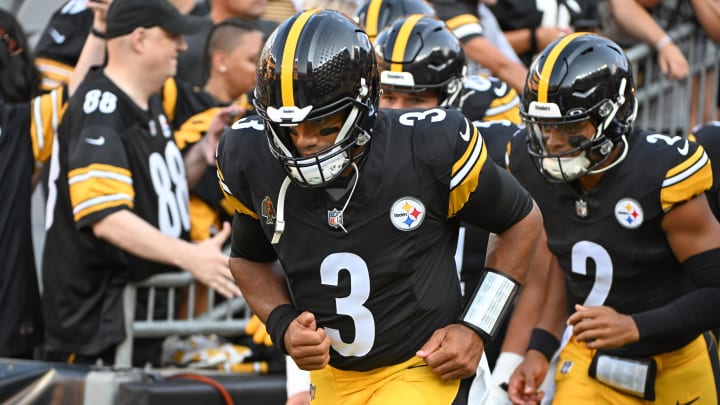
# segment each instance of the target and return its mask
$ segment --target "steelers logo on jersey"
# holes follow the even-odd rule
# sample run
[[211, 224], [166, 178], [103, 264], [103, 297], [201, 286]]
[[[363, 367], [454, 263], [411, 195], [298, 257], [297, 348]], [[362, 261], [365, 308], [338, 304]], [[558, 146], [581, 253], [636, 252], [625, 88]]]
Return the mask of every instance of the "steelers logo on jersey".
[[419, 200], [413, 197], [404, 197], [397, 200], [392, 206], [390, 212], [390, 219], [393, 225], [398, 229], [402, 231], [410, 231], [418, 228], [423, 222], [426, 213], [424, 204]]
[[615, 216], [621, 226], [630, 229], [638, 228], [643, 222], [644, 216], [642, 208], [636, 200], [629, 198], [623, 198], [616, 203], [614, 213], [615, 211]]

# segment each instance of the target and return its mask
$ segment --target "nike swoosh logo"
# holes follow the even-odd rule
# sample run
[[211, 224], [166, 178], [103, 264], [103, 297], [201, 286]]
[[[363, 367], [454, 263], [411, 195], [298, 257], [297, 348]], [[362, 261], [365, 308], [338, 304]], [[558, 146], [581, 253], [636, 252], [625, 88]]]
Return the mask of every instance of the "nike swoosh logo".
[[678, 401], [676, 401], [676, 405], [690, 405], [698, 401], [700, 397], [697, 397], [688, 402], [682, 403], [681, 403]]
[[105, 140], [104, 136], [100, 136], [99, 138], [85, 138], [85, 142], [89, 144], [97, 146], [101, 146], [105, 144]]
[[49, 33], [52, 38], [57, 44], [61, 44], [65, 42], [66, 38], [66, 36], [61, 34], [61, 33], [54, 28], [50, 28]]
[[689, 149], [689, 143], [686, 139], [683, 147], [679, 147], [678, 150], [679, 153], [684, 156], [685, 155], [686, 155]]

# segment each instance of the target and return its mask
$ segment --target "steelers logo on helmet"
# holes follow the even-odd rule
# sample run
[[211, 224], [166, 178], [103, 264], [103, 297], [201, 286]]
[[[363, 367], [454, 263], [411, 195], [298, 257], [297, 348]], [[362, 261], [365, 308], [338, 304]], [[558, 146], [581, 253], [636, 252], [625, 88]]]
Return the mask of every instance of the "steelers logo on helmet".
[[[339, 11], [316, 9], [298, 13], [278, 26], [266, 42], [260, 57], [254, 103], [257, 111], [264, 121], [270, 151], [280, 163], [292, 182], [302, 187], [325, 187], [363, 157], [368, 148], [360, 148], [370, 141], [379, 99], [378, 73], [374, 52], [365, 31]], [[292, 127], [325, 119], [336, 114], [342, 115], [343, 119], [333, 145], [309, 155], [302, 155], [297, 151], [290, 134]]]
[[404, 197], [395, 201], [392, 206], [390, 212], [390, 219], [393, 225], [398, 229], [402, 231], [411, 231], [418, 228], [422, 223], [425, 217], [426, 212], [424, 204], [419, 199], [412, 197]]
[[621, 226], [630, 229], [635, 229], [641, 226], [644, 220], [644, 214], [641, 205], [635, 200], [631, 198], [622, 198], [616, 203], [614, 211], [617, 220]]
[[374, 46], [378, 61], [379, 70], [381, 71], [380, 83], [387, 91], [415, 93], [433, 89], [437, 94], [439, 107], [457, 107], [460, 103], [461, 94], [463, 90], [463, 80], [466, 70], [466, 58], [461, 44], [452, 32], [446, 29], [443, 22], [420, 14], [416, 14], [408, 17], [399, 19], [380, 33], [374, 41]]
[[[528, 150], [536, 167], [542, 175], [551, 181], [568, 182], [587, 174], [601, 173], [619, 164], [627, 155], [627, 136], [631, 130], [637, 110], [634, 80], [630, 63], [620, 46], [606, 38], [588, 33], [575, 33], [557, 40], [548, 46], [532, 63], [521, 101], [521, 116], [527, 127], [528, 139]], [[545, 144], [548, 138], [547, 130], [556, 130], [569, 136], [570, 149], [557, 153], [548, 152]], [[573, 136], [573, 127], [588, 122], [592, 125], [576, 133], [580, 136]], [[622, 144], [621, 153], [613, 154], [615, 147]], [[586, 131], [593, 130], [592, 135]]]

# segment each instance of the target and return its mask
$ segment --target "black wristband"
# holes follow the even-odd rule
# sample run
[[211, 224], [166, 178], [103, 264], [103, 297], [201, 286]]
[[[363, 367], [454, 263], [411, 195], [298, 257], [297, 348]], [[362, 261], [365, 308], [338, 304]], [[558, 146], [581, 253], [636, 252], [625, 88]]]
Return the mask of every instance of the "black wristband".
[[529, 28], [530, 30], [530, 46], [529, 53], [533, 55], [538, 52], [537, 46], [538, 46], [537, 42], [536, 29], [538, 28]]
[[531, 349], [541, 352], [550, 362], [555, 352], [560, 347], [560, 341], [552, 334], [544, 329], [534, 328], [531, 333], [531, 335], [527, 350], [531, 350]]
[[100, 31], [93, 27], [90, 32], [92, 35], [101, 39], [106, 39], [106, 33]]
[[288, 354], [284, 344], [284, 336], [291, 322], [300, 314], [292, 304], [282, 304], [273, 309], [266, 320], [266, 328], [272, 340], [273, 344], [283, 352], [283, 353]]

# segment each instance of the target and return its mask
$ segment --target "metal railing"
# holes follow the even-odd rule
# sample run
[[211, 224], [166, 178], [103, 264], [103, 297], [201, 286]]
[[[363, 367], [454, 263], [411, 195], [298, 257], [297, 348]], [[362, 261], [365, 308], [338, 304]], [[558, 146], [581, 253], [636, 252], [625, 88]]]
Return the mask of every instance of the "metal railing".
[[[718, 45], [706, 37], [698, 27], [690, 23], [684, 23], [668, 32], [688, 60], [690, 72], [687, 78], [680, 80], [668, 80], [661, 74], [657, 61], [657, 52], [646, 44], [639, 44], [625, 50], [633, 66], [633, 71], [637, 86], [637, 98], [639, 106], [635, 127], [676, 135], [686, 135], [692, 127], [705, 121], [717, 119], [717, 106], [720, 53]], [[706, 118], [703, 113], [707, 108], [709, 114]], [[693, 81], [697, 87], [693, 92]], [[693, 103], [696, 107], [693, 115]]]
[[[129, 367], [131, 363], [134, 338], [144, 338], [163, 337], [177, 334], [182, 335], [215, 333], [225, 336], [234, 336], [243, 334], [251, 313], [244, 299], [239, 297], [228, 300], [219, 300], [213, 289], [208, 289], [206, 310], [195, 316], [197, 282], [188, 272], [155, 275], [139, 283], [130, 283], [124, 288], [123, 299], [126, 338], [116, 349], [115, 367]], [[147, 309], [143, 318], [136, 318], [138, 291], [147, 290]], [[184, 290], [188, 291], [184, 300], [187, 310], [184, 318], [178, 318], [178, 310], [176, 306]], [[163, 304], [167, 310], [165, 317], [159, 319], [154, 316], [159, 296], [164, 298]]]

